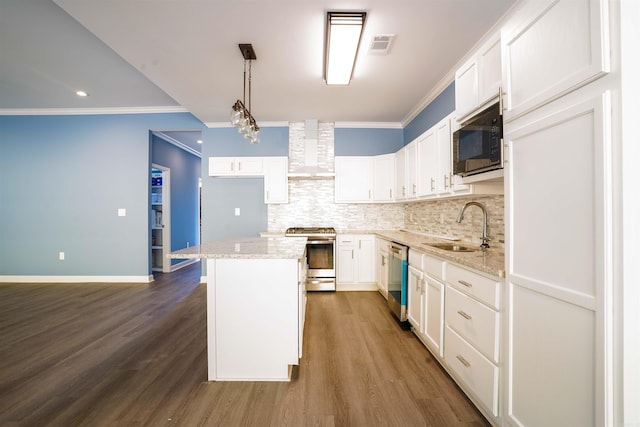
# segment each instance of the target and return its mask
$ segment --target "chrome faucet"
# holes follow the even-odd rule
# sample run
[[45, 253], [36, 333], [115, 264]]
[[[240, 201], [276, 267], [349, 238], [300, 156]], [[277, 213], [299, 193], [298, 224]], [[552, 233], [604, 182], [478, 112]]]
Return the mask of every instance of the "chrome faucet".
[[476, 202], [472, 201], [466, 203], [460, 210], [459, 214], [456, 221], [457, 223], [461, 223], [464, 217], [464, 213], [466, 209], [470, 206], [477, 206], [482, 210], [483, 214], [483, 224], [482, 237], [482, 241], [481, 248], [489, 248], [488, 240], [490, 240], [487, 234], [487, 213], [485, 208], [483, 204]]

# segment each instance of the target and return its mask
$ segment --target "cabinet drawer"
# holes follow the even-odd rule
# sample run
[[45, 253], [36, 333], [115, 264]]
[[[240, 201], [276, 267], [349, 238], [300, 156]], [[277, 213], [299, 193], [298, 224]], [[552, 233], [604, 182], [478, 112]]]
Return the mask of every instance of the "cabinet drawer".
[[450, 369], [462, 382], [463, 387], [471, 390], [476, 397], [491, 411], [494, 416], [498, 416], [498, 394], [499, 372], [498, 368], [469, 344], [454, 331], [447, 326], [445, 329], [445, 341], [444, 356], [445, 362]]
[[486, 306], [481, 304], [450, 286], [447, 285], [445, 303], [446, 323], [467, 341], [473, 345], [483, 354], [495, 362], [499, 362], [499, 313]]
[[409, 251], [408, 258], [409, 265], [419, 270], [423, 270], [423, 264], [424, 254], [410, 249]]
[[482, 276], [478, 274], [448, 263], [446, 265], [446, 281], [457, 289], [464, 293], [474, 297], [496, 309], [500, 309], [500, 282], [493, 279]]
[[445, 262], [436, 258], [431, 257], [424, 254], [423, 259], [423, 271], [428, 274], [432, 277], [440, 280], [444, 280], [444, 274]]

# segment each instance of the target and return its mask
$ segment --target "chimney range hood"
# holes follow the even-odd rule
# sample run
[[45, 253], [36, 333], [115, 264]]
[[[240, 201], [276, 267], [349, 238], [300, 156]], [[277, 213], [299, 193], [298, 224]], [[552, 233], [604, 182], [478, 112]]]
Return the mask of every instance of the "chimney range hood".
[[289, 172], [288, 175], [289, 178], [330, 178], [335, 177], [335, 172], [329, 170], [323, 167], [318, 166], [318, 120], [305, 120], [304, 154], [304, 162], [303, 166]]

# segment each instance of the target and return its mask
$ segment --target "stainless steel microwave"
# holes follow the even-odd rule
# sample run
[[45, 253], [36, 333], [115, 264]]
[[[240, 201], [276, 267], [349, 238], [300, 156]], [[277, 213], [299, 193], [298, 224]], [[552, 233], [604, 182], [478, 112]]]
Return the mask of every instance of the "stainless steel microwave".
[[453, 133], [453, 173], [462, 176], [466, 176], [503, 168], [502, 116], [499, 103], [496, 103], [462, 124], [462, 127]]

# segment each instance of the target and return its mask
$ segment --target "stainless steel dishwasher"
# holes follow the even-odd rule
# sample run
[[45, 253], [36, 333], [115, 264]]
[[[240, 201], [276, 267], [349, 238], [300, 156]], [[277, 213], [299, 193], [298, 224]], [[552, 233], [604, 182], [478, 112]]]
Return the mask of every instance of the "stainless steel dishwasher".
[[391, 311], [401, 323], [407, 321], [407, 296], [408, 262], [408, 247], [392, 241], [389, 245], [388, 291], [388, 297], [387, 302]]

